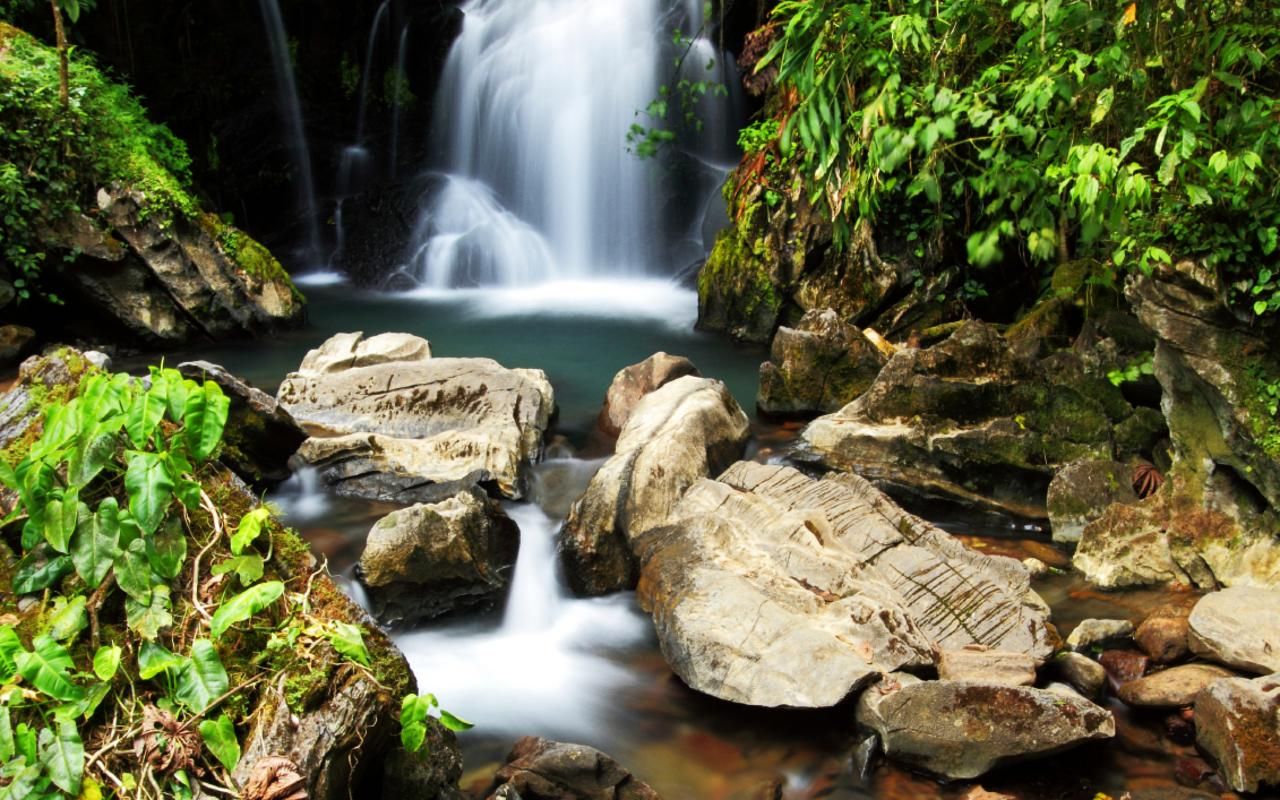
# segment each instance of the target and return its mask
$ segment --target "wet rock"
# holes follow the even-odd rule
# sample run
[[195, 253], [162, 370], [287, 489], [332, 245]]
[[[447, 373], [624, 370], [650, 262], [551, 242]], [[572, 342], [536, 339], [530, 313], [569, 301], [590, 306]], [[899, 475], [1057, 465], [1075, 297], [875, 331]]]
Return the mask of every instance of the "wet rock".
[[1050, 568], [1045, 562], [1038, 558], [1032, 557], [1022, 559], [1023, 565], [1027, 568], [1032, 578], [1041, 577], [1049, 573]]
[[1123, 684], [1118, 689], [1117, 694], [1122, 701], [1131, 706], [1148, 707], [1174, 707], [1191, 705], [1197, 693], [1215, 681], [1224, 678], [1236, 677], [1234, 673], [1217, 666], [1205, 664], [1186, 664], [1150, 674]]
[[673, 507], [688, 488], [700, 479], [718, 472], [742, 454], [748, 434], [747, 417], [722, 382], [686, 375], [644, 396], [624, 426], [613, 455], [592, 478], [584, 495], [572, 508], [560, 536], [559, 547], [571, 588], [580, 595], [598, 595], [634, 586], [638, 573], [631, 546], [642, 533], [666, 522]]
[[1136, 503], [1138, 499], [1132, 487], [1132, 467], [1113, 461], [1085, 460], [1069, 464], [1057, 472], [1049, 484], [1046, 502], [1054, 542], [1078, 542], [1087, 524], [1102, 515], [1112, 503]]
[[89, 365], [78, 350], [64, 347], [42, 355], [29, 357], [19, 367], [17, 380], [0, 401], [0, 449], [5, 449], [31, 434], [33, 427], [42, 421], [44, 411], [41, 400], [68, 399]]
[[957, 650], [944, 650], [939, 654], [936, 665], [940, 679], [1015, 686], [1034, 686], [1036, 679], [1036, 660], [1026, 653], [1013, 653], [996, 651], [974, 647]]
[[645, 800], [661, 800], [653, 789], [607, 755], [588, 746], [560, 743], [537, 737], [525, 737], [516, 742], [505, 763], [496, 773], [488, 795], [489, 800]]
[[1280, 674], [1256, 679], [1232, 678], [1215, 681], [1195, 698], [1195, 712], [1198, 746], [1216, 762], [1223, 780], [1237, 791], [1257, 792], [1262, 785], [1280, 786]]
[[0, 326], [0, 368], [8, 367], [17, 363], [24, 353], [30, 349], [36, 335], [35, 331], [28, 327], [11, 324]]
[[373, 526], [359, 562], [360, 576], [366, 586], [374, 615], [385, 624], [411, 624], [464, 608], [492, 605], [506, 589], [518, 549], [519, 531], [498, 505], [482, 491], [474, 487], [436, 504], [419, 504], [390, 513]]
[[879, 735], [885, 755], [897, 762], [951, 779], [972, 779], [1006, 763], [1051, 755], [1092, 740], [1114, 737], [1116, 724], [1110, 712], [1079, 696], [1024, 687], [942, 681], [912, 682], [891, 674], [879, 685], [871, 687], [860, 696], [856, 712], [858, 725]]
[[113, 362], [111, 357], [107, 354], [103, 352], [95, 350], [90, 350], [83, 353], [85, 360], [99, 369], [106, 371], [111, 370]]
[[1152, 613], [1139, 625], [1134, 634], [1134, 639], [1140, 649], [1150, 657], [1153, 662], [1161, 664], [1169, 664], [1186, 658], [1189, 653], [1188, 633], [1190, 609], [1184, 606], [1166, 605]]
[[1188, 619], [1189, 629], [1188, 638], [1191, 650], [1204, 658], [1242, 670], [1260, 674], [1280, 672], [1280, 591], [1243, 587], [1233, 587], [1206, 595], [1195, 605]]
[[613, 378], [597, 421], [597, 427], [608, 436], [617, 438], [640, 400], [646, 395], [678, 378], [690, 375], [697, 377], [702, 375], [693, 363], [686, 358], [658, 352], [643, 361], [620, 370]]
[[382, 796], [388, 800], [445, 800], [451, 798], [463, 771], [463, 759], [455, 735], [432, 717], [427, 720], [427, 733], [421, 748], [412, 754], [399, 747], [393, 748], [383, 763]]
[[1149, 664], [1148, 658], [1142, 653], [1132, 650], [1107, 650], [1100, 654], [1099, 662], [1106, 671], [1109, 680], [1113, 688], [1117, 689], [1127, 683], [1137, 680], [1145, 675]]
[[456, 482], [476, 473], [507, 497], [523, 497], [528, 464], [541, 456], [542, 439], [554, 407], [552, 388], [541, 370], [506, 369], [493, 360], [480, 358], [432, 358], [427, 341], [403, 334], [384, 334], [366, 339], [360, 332], [333, 336], [304, 359], [298, 371], [290, 374], [281, 385], [277, 399], [298, 421], [329, 438], [310, 439], [299, 452], [300, 459], [319, 468], [323, 479], [344, 494], [404, 501], [413, 498], [412, 490], [431, 484]]
[[1088, 698], [1098, 698], [1107, 682], [1107, 673], [1105, 668], [1096, 661], [1080, 653], [1064, 652], [1059, 654], [1050, 662], [1053, 672]]
[[1067, 638], [1066, 642], [1069, 647], [1076, 650], [1083, 650], [1121, 640], [1129, 639], [1134, 632], [1134, 625], [1127, 620], [1109, 619], [1087, 619], [1080, 622]]
[[907, 514], [862, 478], [844, 473], [814, 480], [791, 468], [739, 462], [715, 480], [700, 480], [683, 498], [668, 522], [637, 541], [642, 570], [637, 596], [653, 617], [662, 650], [673, 670], [693, 689], [734, 702], [762, 706], [821, 707], [835, 705], [877, 674], [900, 668], [931, 666], [936, 650], [953, 650], [976, 644], [1044, 660], [1057, 643], [1043, 601], [1029, 588], [1029, 576], [1019, 561], [973, 552], [936, 527]]
[[855, 399], [872, 384], [886, 360], [876, 346], [856, 327], [842, 321], [834, 310], [824, 309], [807, 312], [794, 327], [780, 327], [772, 340], [770, 360], [761, 365], [757, 406], [762, 413], [775, 416], [809, 415], [836, 411]]
[[307, 435], [288, 412], [272, 397], [237, 377], [218, 365], [205, 361], [179, 363], [178, 369], [184, 376], [197, 381], [209, 380], [218, 384], [231, 401], [220, 459], [251, 485], [261, 487], [283, 481], [290, 475], [288, 461], [306, 439]]

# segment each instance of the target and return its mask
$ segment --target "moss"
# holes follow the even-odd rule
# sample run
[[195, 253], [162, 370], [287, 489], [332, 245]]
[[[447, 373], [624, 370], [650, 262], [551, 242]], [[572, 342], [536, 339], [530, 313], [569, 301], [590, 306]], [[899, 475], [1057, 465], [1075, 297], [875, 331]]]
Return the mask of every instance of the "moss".
[[728, 330], [740, 338], [756, 341], [767, 341], [777, 323], [784, 301], [773, 275], [776, 271], [772, 251], [762, 234], [754, 230], [750, 222], [756, 215], [748, 212], [739, 223], [721, 233], [698, 277], [699, 306], [703, 313], [699, 322], [708, 328]]

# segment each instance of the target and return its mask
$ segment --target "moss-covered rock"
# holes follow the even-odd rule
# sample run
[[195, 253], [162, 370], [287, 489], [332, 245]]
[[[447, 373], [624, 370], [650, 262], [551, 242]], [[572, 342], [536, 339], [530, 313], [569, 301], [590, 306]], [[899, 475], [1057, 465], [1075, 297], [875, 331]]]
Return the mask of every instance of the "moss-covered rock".
[[835, 411], [855, 399], [872, 384], [887, 359], [859, 329], [840, 320], [836, 312], [830, 309], [808, 311], [794, 328], [781, 327], [774, 337], [769, 361], [761, 365], [757, 407], [763, 413], [775, 416], [804, 416]]

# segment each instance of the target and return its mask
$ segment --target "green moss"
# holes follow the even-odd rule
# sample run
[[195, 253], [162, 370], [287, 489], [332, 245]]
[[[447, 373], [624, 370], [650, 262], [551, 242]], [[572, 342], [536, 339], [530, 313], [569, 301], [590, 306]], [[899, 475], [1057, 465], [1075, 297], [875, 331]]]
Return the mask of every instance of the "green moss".
[[267, 248], [245, 233], [210, 213], [205, 213], [199, 216], [199, 224], [214, 241], [221, 252], [225, 255], [243, 272], [261, 281], [282, 283], [288, 286], [296, 298], [301, 302], [302, 296], [292, 282], [288, 273]]

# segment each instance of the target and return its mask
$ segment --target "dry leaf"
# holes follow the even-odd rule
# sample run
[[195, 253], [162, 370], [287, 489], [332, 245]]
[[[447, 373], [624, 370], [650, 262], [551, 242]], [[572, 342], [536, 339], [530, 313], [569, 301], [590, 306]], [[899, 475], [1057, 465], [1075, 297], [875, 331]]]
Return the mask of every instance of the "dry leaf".
[[1121, 25], [1133, 25], [1136, 21], [1136, 2], [1128, 4], [1124, 12], [1121, 21]]
[[304, 779], [299, 773], [298, 768], [291, 760], [281, 757], [271, 756], [263, 758], [256, 762], [242, 789], [241, 800], [307, 800], [308, 796]]
[[157, 774], [168, 775], [180, 770], [189, 770], [193, 768], [201, 751], [201, 738], [195, 728], [185, 728], [169, 713], [154, 706], [146, 706], [143, 711], [142, 732], [134, 742], [135, 753], [142, 763], [150, 765]]

